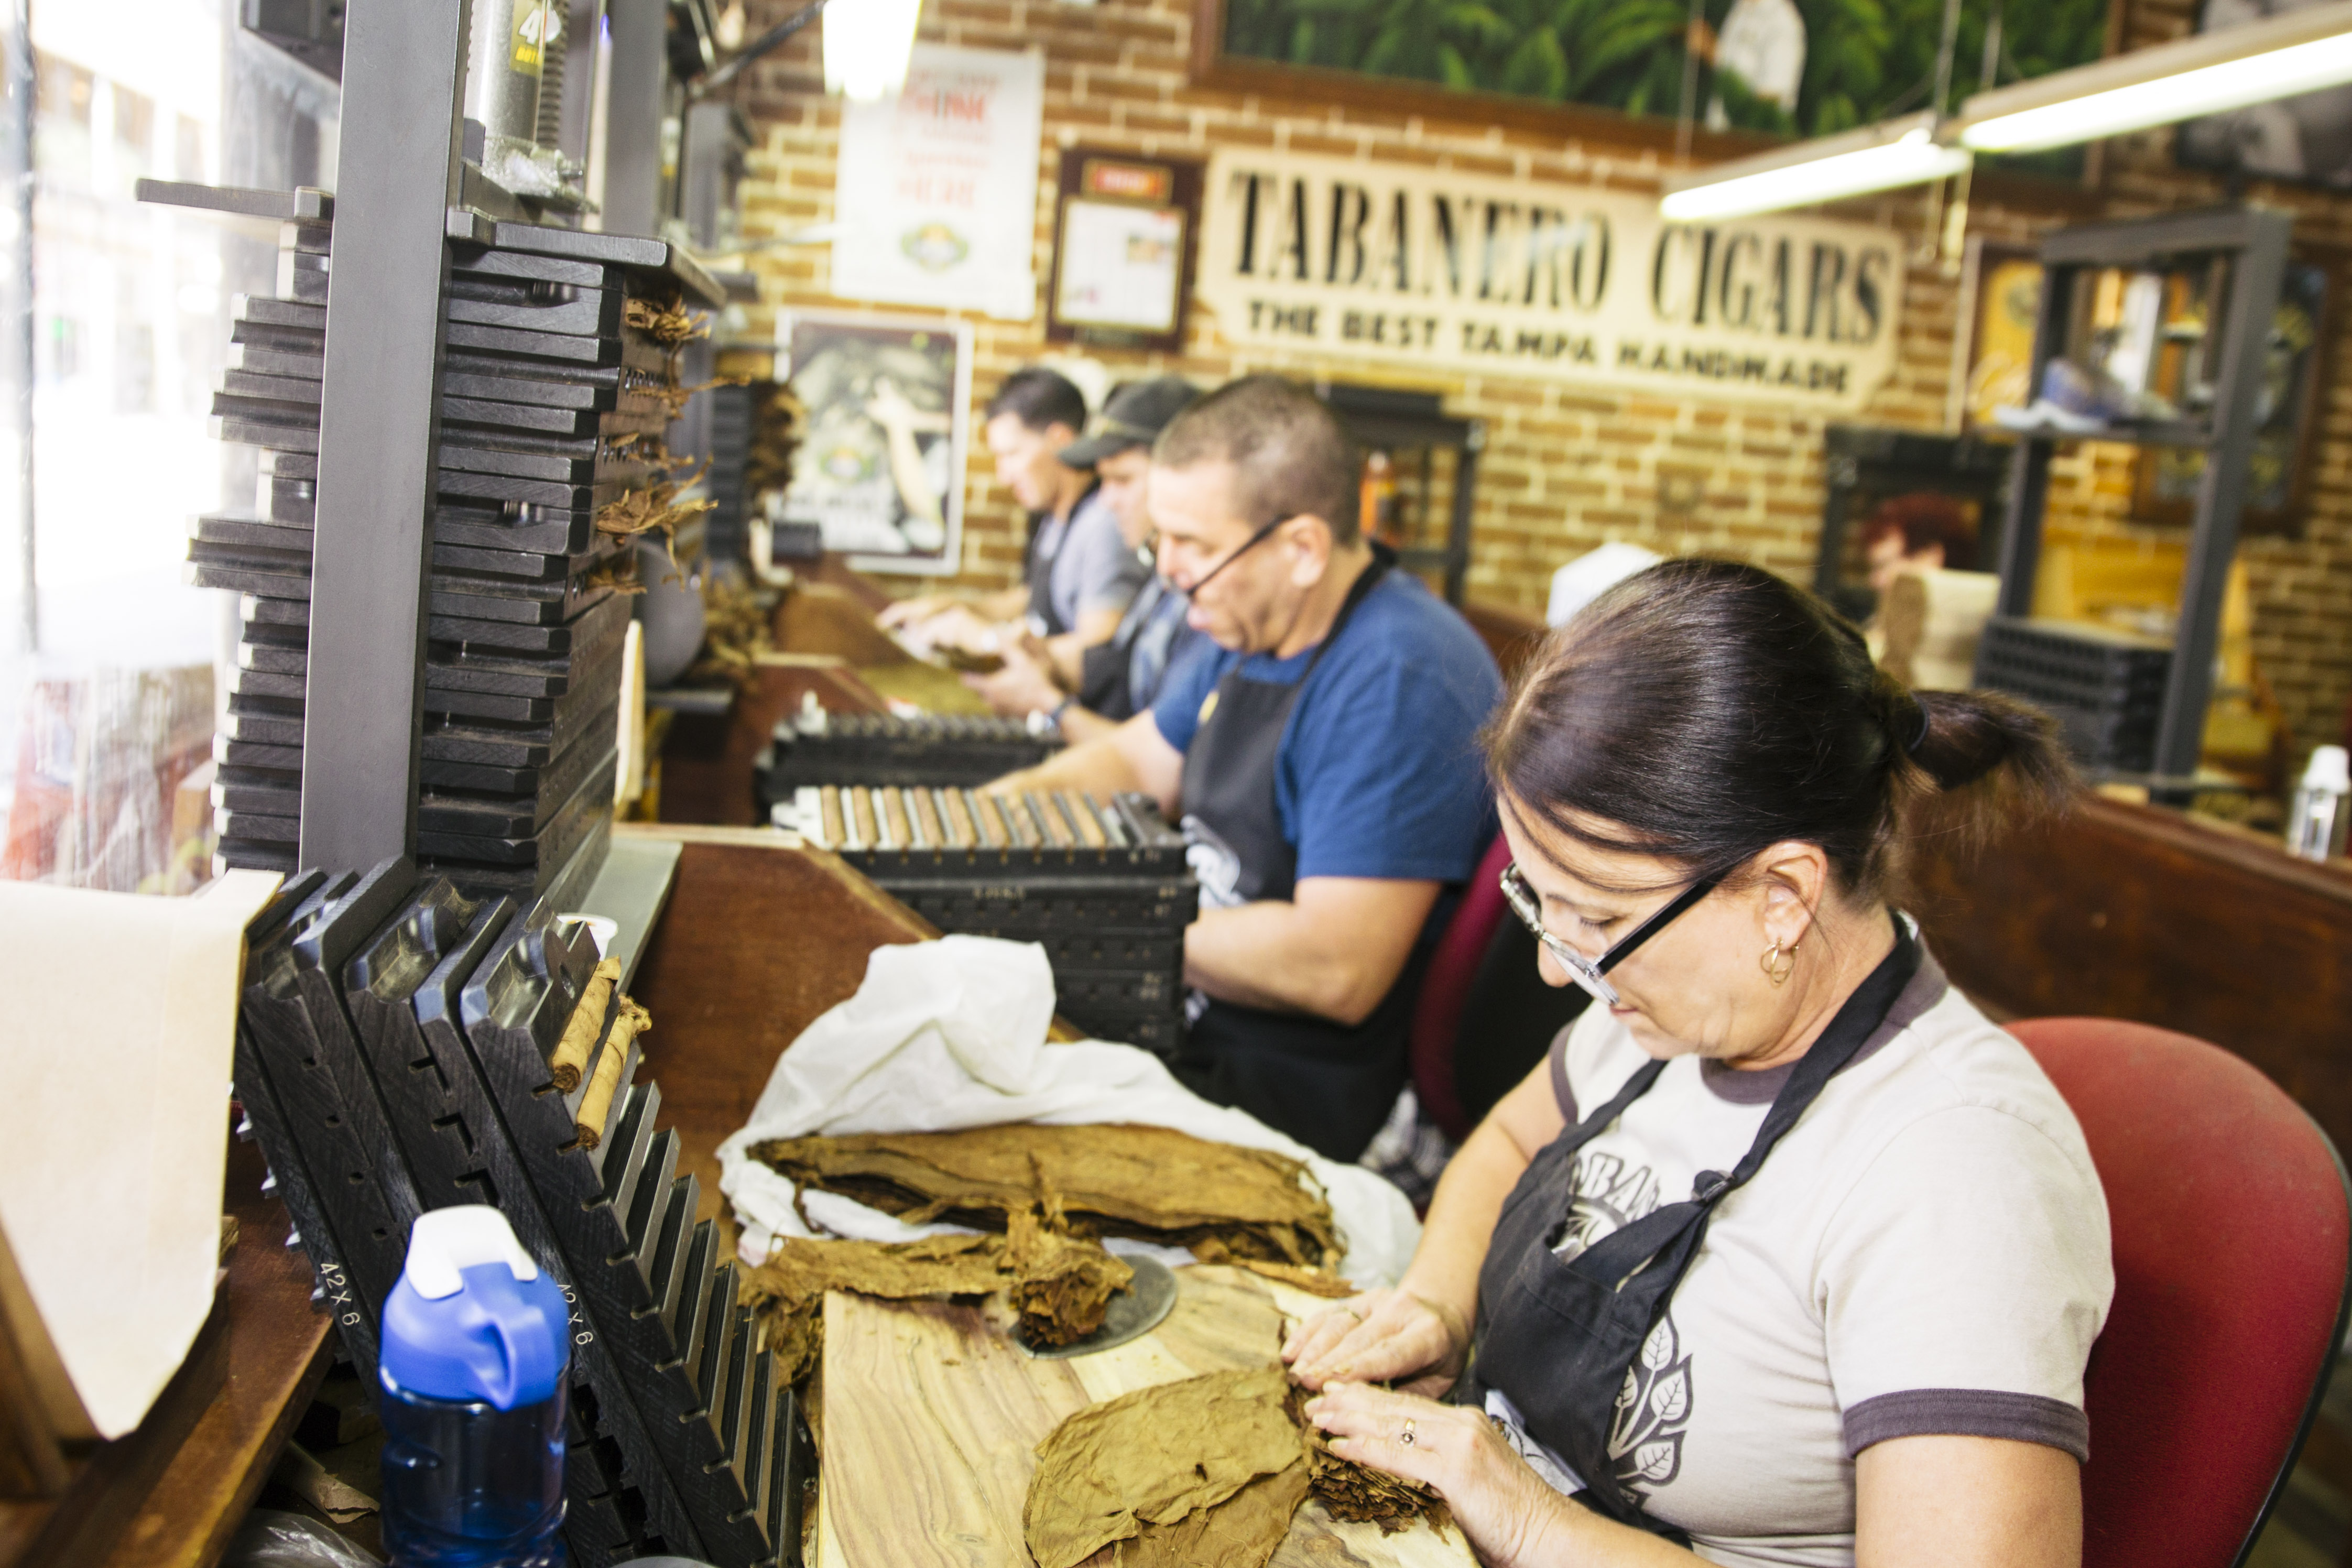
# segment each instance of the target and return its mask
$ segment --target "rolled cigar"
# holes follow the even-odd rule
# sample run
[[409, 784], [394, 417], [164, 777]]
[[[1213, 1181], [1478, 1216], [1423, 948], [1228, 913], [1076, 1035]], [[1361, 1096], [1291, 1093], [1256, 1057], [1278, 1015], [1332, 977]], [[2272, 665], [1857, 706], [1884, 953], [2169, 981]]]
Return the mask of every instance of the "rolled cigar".
[[598, 963], [549, 1063], [555, 1089], [566, 1094], [578, 1086], [589, 1058], [603, 1029], [610, 994], [620, 975], [621, 964], [617, 959], [608, 958]]
[[932, 790], [919, 789], [909, 792], [917, 827], [927, 847], [936, 849], [949, 847], [949, 838], [941, 818], [936, 810]]
[[632, 1041], [651, 1023], [647, 1012], [625, 994], [590, 1083], [575, 1112], [575, 1128], [580, 1148], [587, 1151], [597, 1148]]

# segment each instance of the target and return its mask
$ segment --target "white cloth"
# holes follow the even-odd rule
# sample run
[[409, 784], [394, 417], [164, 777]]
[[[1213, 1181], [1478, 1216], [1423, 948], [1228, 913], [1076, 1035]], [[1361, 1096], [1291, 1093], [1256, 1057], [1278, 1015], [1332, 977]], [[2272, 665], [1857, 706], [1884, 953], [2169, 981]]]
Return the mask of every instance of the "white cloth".
[[1666, 558], [1641, 546], [1621, 542], [1601, 545], [1558, 569], [1552, 577], [1546, 617], [1548, 626], [1557, 627], [1565, 625], [1579, 611], [1608, 589], [1630, 576], [1661, 562]]
[[[936, 942], [877, 948], [857, 994], [822, 1016], [781, 1056], [747, 1125], [720, 1145], [721, 1186], [744, 1225], [740, 1253], [749, 1263], [762, 1261], [778, 1236], [809, 1236], [793, 1205], [794, 1185], [749, 1153], [754, 1143], [802, 1136], [940, 1131], [1022, 1122], [1058, 1125], [1130, 1123], [1169, 1127], [1205, 1140], [1276, 1152], [1305, 1163], [1330, 1202], [1345, 1254], [1339, 1272], [1364, 1289], [1394, 1284], [1412, 1257], [1421, 1228], [1403, 1194], [1369, 1170], [1324, 1159], [1242, 1111], [1212, 1105], [1179, 1084], [1157, 1058], [1133, 1047], [1094, 1040], [1065, 1045], [1045, 1042], [1055, 1002], [1051, 972], [1042, 946], [953, 934]], [[836, 1194], [812, 1192], [804, 1202], [810, 1218], [835, 1235], [899, 1242], [958, 1228], [942, 1226], [917, 1227]]]

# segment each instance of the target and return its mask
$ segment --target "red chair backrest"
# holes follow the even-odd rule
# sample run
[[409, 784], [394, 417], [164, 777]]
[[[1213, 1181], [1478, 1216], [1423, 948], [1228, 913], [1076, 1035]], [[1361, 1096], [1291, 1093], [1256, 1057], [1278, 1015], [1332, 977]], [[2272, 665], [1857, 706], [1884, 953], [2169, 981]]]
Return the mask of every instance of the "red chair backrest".
[[2352, 1207], [2342, 1166], [2327, 1137], [2286, 1094], [2244, 1060], [2188, 1036], [2123, 1021], [2058, 1017], [2012, 1026], [2077, 1116], [2106, 1193], [2117, 1285], [2110, 1315], [2091, 1355], [2085, 1386], [2091, 1457], [2084, 1471], [2086, 1568], [2219, 1568], [2242, 1562], [2302, 1443], [2341, 1336], [2352, 1247]]
[[1473, 1131], [1456, 1087], [1454, 1062], [1460, 1022], [1480, 965], [1508, 908], [1498, 885], [1501, 872], [1511, 858], [1507, 842], [1497, 833], [1465, 889], [1452, 921], [1432, 955], [1417, 1002], [1409, 1043], [1410, 1071], [1417, 1100], [1424, 1114], [1458, 1143]]

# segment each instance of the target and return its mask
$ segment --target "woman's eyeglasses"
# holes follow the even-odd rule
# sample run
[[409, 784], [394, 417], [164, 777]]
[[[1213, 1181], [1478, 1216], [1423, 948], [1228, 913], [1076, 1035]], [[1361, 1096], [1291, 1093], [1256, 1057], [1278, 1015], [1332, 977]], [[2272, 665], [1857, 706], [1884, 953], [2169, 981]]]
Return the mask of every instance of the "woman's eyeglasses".
[[1500, 878], [1501, 890], [1511, 908], [1544, 948], [1578, 984], [1594, 999], [1610, 1007], [1622, 1005], [1620, 994], [1605, 978], [1605, 974], [1720, 883], [1720, 875], [1700, 879], [1595, 960], [1589, 959], [1544, 928], [1539, 900], [1513, 861], [1505, 868]]

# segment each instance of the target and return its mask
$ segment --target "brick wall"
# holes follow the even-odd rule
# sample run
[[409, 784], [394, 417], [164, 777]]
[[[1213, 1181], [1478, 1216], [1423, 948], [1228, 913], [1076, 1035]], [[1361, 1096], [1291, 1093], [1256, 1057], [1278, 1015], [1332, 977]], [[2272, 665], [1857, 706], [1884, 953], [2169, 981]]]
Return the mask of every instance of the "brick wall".
[[[1663, 551], [1735, 553], [1801, 580], [1810, 575], [1822, 499], [1822, 419], [1749, 402], [1684, 400], [1435, 370], [1412, 374], [1409, 385], [1443, 392], [1448, 410], [1486, 422], [1469, 591], [1474, 597], [1538, 608], [1556, 566], [1600, 542], [1628, 539]], [[1222, 145], [1277, 148], [1654, 192], [1660, 165], [1655, 153], [1496, 127], [1282, 101], [1188, 85], [1192, 22], [1187, 0], [1108, 0], [1093, 7], [1044, 0], [928, 0], [922, 36], [963, 47], [1045, 50], [1046, 91], [1036, 228], [1038, 277], [1047, 275], [1059, 149], [1076, 143], [1199, 157]], [[2352, 396], [2328, 387], [2305, 538], [2246, 544], [2259, 658], [2305, 745], [2338, 737], [2352, 676]], [[757, 135], [743, 198], [746, 237], [802, 228], [832, 216], [838, 105], [823, 98], [814, 28], [749, 73], [738, 91]], [[1895, 374], [1856, 418], [1930, 431], [1943, 426], [1958, 306], [1957, 284], [1932, 264], [1909, 270]], [[1183, 355], [1096, 353], [1119, 378], [1176, 373], [1204, 385], [1259, 369], [1373, 383], [1382, 375], [1362, 362], [1233, 345], [1197, 300]], [[2119, 216], [2221, 200], [2220, 182], [2173, 169], [2168, 135], [2155, 132], [2109, 148], [2098, 206]], [[2130, 450], [2089, 445], [2063, 453], [2053, 483], [2053, 515], [2103, 531], [2156, 533], [2128, 524]], [[965, 511], [964, 580], [996, 584], [1018, 574], [1020, 519], [975, 445]], [[766, 332], [776, 305], [830, 305], [825, 247], [755, 252], [764, 288], [754, 333]], [[983, 403], [1004, 374], [1045, 353], [1042, 311], [1029, 323], [975, 317], [974, 400]], [[2251, 194], [2295, 210], [2298, 237], [2352, 247], [2352, 201], [2265, 184]], [[2194, 0], [2133, 0], [2125, 35], [2135, 46], [2189, 31]], [[1979, 200], [1970, 231], [2025, 242], [2061, 218]], [[1926, 216], [1916, 195], [1848, 204], [1840, 215], [1919, 231]], [[2340, 367], [2352, 375], [2352, 307], [2333, 318]], [[751, 34], [781, 18], [799, 0], [753, 0]]]

